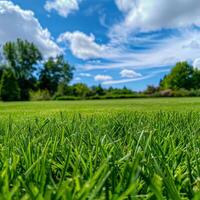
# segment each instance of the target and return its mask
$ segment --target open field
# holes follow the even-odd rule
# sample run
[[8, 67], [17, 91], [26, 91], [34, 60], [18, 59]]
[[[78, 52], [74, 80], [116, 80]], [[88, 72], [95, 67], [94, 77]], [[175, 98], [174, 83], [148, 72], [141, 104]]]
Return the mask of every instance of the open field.
[[32, 102], [0, 103], [0, 199], [67, 199], [110, 199], [114, 200], [131, 199], [170, 199], [174, 200], [185, 199], [200, 200], [200, 98], [176, 98], [172, 99], [146, 99], [99, 101], [51, 102]]
[[132, 112], [136, 111], [143, 112], [173, 111], [184, 112], [196, 111], [200, 111], [200, 98], [154, 98], [156, 99], [151, 98], [147, 99], [134, 99], [112, 100], [103, 100], [81, 101], [54, 101], [32, 102], [24, 102], [4, 103], [0, 103], [0, 119], [10, 115], [17, 118], [21, 117], [26, 118], [30, 117], [51, 116], [55, 114], [62, 112], [70, 114], [78, 113], [85, 114], [105, 114], [117, 112]]

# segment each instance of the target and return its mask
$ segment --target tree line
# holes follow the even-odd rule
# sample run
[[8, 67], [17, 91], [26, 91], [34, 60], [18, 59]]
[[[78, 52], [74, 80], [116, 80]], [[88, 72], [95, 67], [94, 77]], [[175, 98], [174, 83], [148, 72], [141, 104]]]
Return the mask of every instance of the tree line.
[[79, 83], [72, 85], [69, 84], [72, 79], [75, 68], [66, 61], [63, 55], [59, 55], [55, 58], [51, 57], [44, 59], [41, 52], [39, 50], [36, 45], [25, 40], [17, 39], [17, 41], [5, 43], [2, 48], [2, 58], [0, 64], [0, 98], [4, 101], [31, 100], [47, 100], [54, 99], [58, 100], [87, 99], [96, 99], [127, 98], [157, 96], [200, 96], [200, 70], [196, 69], [191, 65], [186, 62], [179, 62], [173, 67], [169, 74], [164, 77], [160, 82], [158, 87], [152, 86], [148, 86], [145, 91], [137, 92], [130, 90], [125, 87], [121, 89], [111, 87], [107, 89], [103, 88], [101, 85], [89, 87], [85, 84]]
[[132, 95], [134, 92], [125, 88], [121, 89], [109, 88], [108, 90], [104, 89], [101, 85], [89, 87], [85, 84], [79, 83], [72, 85], [68, 85], [73, 78], [73, 73], [75, 68], [68, 63], [65, 59], [63, 55], [60, 55], [55, 58], [51, 57], [47, 59], [43, 58], [42, 54], [36, 45], [25, 40], [18, 39], [13, 42], [8, 42], [3, 45], [2, 50], [2, 54], [0, 62], [0, 96], [1, 100], [6, 101], [15, 101], [19, 100], [23, 101], [32, 100], [39, 100], [62, 99], [75, 99], [96, 98], [104, 96], [108, 94], [112, 94], [112, 96], [119, 95], [125, 95], [127, 94]]

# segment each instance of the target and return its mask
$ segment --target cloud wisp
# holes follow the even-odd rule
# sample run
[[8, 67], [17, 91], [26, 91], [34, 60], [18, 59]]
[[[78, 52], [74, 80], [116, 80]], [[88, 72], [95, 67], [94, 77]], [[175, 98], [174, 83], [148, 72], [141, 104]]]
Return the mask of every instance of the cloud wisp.
[[142, 77], [142, 74], [138, 73], [133, 70], [132, 70], [125, 69], [121, 71], [120, 74], [122, 78], [135, 78]]
[[[200, 31], [192, 28], [189, 29], [179, 30], [177, 34], [160, 40], [152, 40], [152, 38], [143, 38], [146, 42], [151, 41], [152, 47], [145, 49], [141, 49], [140, 51], [136, 51], [127, 47], [127, 50], [121, 46], [110, 46], [105, 49], [104, 53], [98, 55], [103, 59], [107, 59], [99, 63], [95, 63], [87, 62], [83, 65], [81, 65], [83, 69], [87, 70], [100, 69], [111, 69], [118, 68], [125, 69], [123, 68], [132, 69], [138, 69], [163, 67], [167, 67], [176, 63], [176, 62], [186, 60], [192, 62], [200, 57], [200, 48], [197, 47], [200, 43]], [[105, 50], [110, 49], [107, 51]]]
[[96, 75], [94, 78], [94, 80], [98, 82], [101, 82], [104, 81], [102, 82], [107, 81], [111, 81], [113, 78], [111, 76], [107, 75], [103, 75], [99, 74], [100, 75]]

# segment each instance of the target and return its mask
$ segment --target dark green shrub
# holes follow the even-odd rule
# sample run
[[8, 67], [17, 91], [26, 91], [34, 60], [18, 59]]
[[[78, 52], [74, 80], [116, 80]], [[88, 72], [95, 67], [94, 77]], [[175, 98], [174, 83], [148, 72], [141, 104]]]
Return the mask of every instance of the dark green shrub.
[[1, 99], [4, 101], [16, 101], [20, 99], [20, 89], [16, 78], [12, 70], [10, 69], [6, 69], [8, 70], [4, 70], [1, 80], [0, 91]]
[[200, 89], [196, 89], [195, 91], [194, 89], [189, 91], [189, 96], [194, 97], [200, 97]]
[[188, 90], [182, 89], [177, 90], [172, 92], [173, 95], [171, 96], [176, 97], [186, 97], [190, 96], [190, 92]]

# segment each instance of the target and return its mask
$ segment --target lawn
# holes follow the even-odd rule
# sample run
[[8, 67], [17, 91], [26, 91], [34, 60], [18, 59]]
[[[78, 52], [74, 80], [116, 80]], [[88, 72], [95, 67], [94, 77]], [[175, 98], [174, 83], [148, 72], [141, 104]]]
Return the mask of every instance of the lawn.
[[61, 112], [73, 114], [75, 113], [88, 114], [105, 114], [117, 112], [135, 112], [133, 111], [145, 112], [171, 111], [185, 112], [188, 111], [200, 111], [200, 98], [146, 98], [142, 99], [134, 99], [112, 100], [108, 100], [74, 101], [52, 101], [30, 102], [24, 102], [4, 103], [0, 103], [0, 117], [13, 116], [15, 119], [15, 116], [24, 118], [31, 116], [37, 117], [42, 116], [51, 116], [57, 114]]
[[0, 199], [69, 199], [121, 199], [170, 199], [174, 200], [185, 199], [200, 200], [200, 98], [177, 98], [169, 99], [144, 99], [122, 100], [88, 101], [32, 102], [0, 103]]

